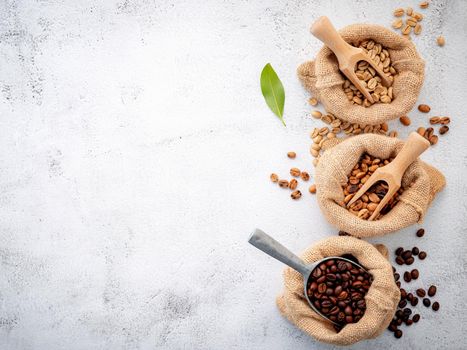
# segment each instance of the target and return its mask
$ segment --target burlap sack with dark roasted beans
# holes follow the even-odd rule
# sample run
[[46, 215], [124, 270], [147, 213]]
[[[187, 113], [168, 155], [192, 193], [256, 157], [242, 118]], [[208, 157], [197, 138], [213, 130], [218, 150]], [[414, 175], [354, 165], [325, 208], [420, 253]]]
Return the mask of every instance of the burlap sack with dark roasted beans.
[[362, 318], [356, 323], [347, 324], [343, 329], [337, 332], [329, 321], [323, 318], [312, 310], [304, 296], [303, 279], [301, 274], [290, 268], [286, 268], [284, 272], [284, 291], [277, 299], [277, 304], [280, 311], [288, 320], [310, 336], [322, 342], [338, 345], [350, 345], [363, 340], [377, 337], [388, 327], [395, 313], [400, 297], [400, 292], [395, 282], [391, 265], [387, 259], [388, 255], [387, 247], [380, 245], [373, 245], [365, 241], [352, 237], [341, 237], [335, 236], [319, 242], [308, 249], [300, 257], [306, 263], [311, 263], [330, 256], [341, 256], [347, 254], [351, 254], [358, 259], [359, 263], [373, 276], [373, 282], [365, 297], [366, 310]]

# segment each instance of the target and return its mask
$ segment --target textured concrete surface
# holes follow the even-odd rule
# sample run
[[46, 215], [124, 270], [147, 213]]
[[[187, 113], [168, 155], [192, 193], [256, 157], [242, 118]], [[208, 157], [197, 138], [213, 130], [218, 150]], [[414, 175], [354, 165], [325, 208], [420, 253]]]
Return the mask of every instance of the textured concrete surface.
[[[283, 266], [245, 243], [252, 228], [259, 226], [298, 253], [316, 240], [337, 233], [321, 216], [314, 197], [307, 194], [296, 203], [267, 180], [271, 170], [284, 175], [293, 163], [312, 172], [308, 133], [317, 122], [310, 118], [306, 94], [294, 75], [298, 64], [312, 57], [321, 45], [308, 34], [311, 22], [320, 15], [329, 15], [338, 27], [360, 21], [390, 25], [394, 6], [417, 6], [417, 1], [176, 1], [127, 0], [115, 1], [5, 1], [0, 2], [0, 349], [334, 349], [304, 335], [280, 316], [273, 301], [281, 289]], [[414, 40], [427, 64], [427, 77], [419, 101], [431, 104], [434, 114], [449, 114], [453, 120], [451, 132], [422, 157], [445, 172], [449, 186], [435, 201], [424, 222], [427, 233], [424, 239], [415, 239], [416, 226], [376, 240], [391, 248], [416, 244], [427, 251], [430, 257], [415, 266], [421, 270], [420, 285], [438, 284], [441, 310], [436, 314], [421, 307], [422, 322], [406, 330], [403, 338], [397, 342], [388, 331], [377, 339], [357, 344], [353, 349], [465, 349], [466, 307], [464, 287], [466, 282], [465, 231], [467, 213], [465, 175], [467, 162], [465, 105], [467, 1], [458, 0], [432, 1], [423, 21], [423, 35]], [[272, 63], [286, 87], [285, 129], [267, 108], [259, 90], [259, 73], [266, 62]], [[446, 37], [446, 47], [438, 48], [434, 40], [440, 33]], [[416, 127], [426, 118], [415, 111], [411, 115]], [[294, 163], [284, 156], [291, 149], [299, 154]], [[397, 121], [390, 127], [408, 134]]]

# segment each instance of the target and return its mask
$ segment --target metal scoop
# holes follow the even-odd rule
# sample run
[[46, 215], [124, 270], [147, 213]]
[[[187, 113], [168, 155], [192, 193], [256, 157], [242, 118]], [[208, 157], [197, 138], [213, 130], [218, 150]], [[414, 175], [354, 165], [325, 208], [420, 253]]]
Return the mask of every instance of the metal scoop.
[[339, 325], [339, 324], [331, 320], [320, 312], [313, 304], [309, 298], [307, 292], [307, 284], [311, 274], [315, 268], [319, 266], [322, 263], [332, 259], [342, 260], [348, 262], [357, 267], [367, 272], [365, 268], [351, 260], [341, 257], [327, 257], [325, 258], [310, 264], [306, 264], [298, 257], [274, 239], [261, 230], [257, 228], [251, 235], [248, 242], [260, 250], [274, 258], [280, 261], [302, 274], [304, 282], [304, 294], [308, 303], [313, 310], [322, 317], [335, 325]]
[[401, 181], [406, 169], [430, 146], [430, 142], [416, 132], [412, 132], [409, 136], [403, 147], [394, 160], [385, 166], [379, 168], [373, 173], [359, 190], [352, 198], [346, 206], [349, 207], [371, 188], [371, 186], [378, 182], [383, 181], [388, 184], [388, 191], [380, 201], [377, 207], [369, 219], [370, 221], [375, 219], [380, 212], [398, 190], [401, 186]]
[[326, 16], [322, 16], [315, 21], [311, 28], [311, 33], [333, 51], [337, 58], [340, 70], [365, 97], [368, 101], [372, 103], [374, 102], [372, 97], [360, 79], [356, 76], [355, 69], [356, 64], [360, 61], [368, 62], [377, 73], [381, 79], [382, 83], [385, 87], [389, 87], [391, 83], [383, 69], [379, 67], [363, 49], [354, 47], [343, 40], [330, 21]]

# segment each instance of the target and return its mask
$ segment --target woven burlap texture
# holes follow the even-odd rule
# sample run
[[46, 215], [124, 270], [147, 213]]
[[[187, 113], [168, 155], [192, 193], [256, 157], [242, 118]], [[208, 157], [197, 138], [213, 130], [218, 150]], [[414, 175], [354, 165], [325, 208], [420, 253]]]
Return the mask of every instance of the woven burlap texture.
[[339, 70], [337, 59], [331, 50], [325, 46], [319, 51], [314, 61], [307, 62], [299, 66], [298, 71], [299, 78], [305, 88], [322, 103], [326, 111], [345, 121], [362, 125], [375, 125], [395, 119], [407, 114], [415, 104], [424, 80], [424, 62], [417, 52], [414, 44], [409, 40], [382, 26], [367, 24], [355, 24], [346, 27], [339, 31], [344, 40], [355, 45], [364, 40], [371, 39], [387, 47], [394, 67], [398, 73], [392, 86], [394, 99], [390, 104], [376, 103], [369, 107], [365, 107], [355, 104], [348, 100], [342, 86], [344, 79]]
[[341, 185], [347, 183], [347, 176], [363, 154], [367, 153], [373, 156], [384, 159], [396, 156], [404, 144], [402, 140], [385, 136], [373, 134], [364, 134], [348, 138], [344, 141], [336, 140], [330, 140], [323, 145], [325, 150], [319, 161], [315, 175], [317, 191], [317, 199], [322, 212], [331, 225], [356, 237], [369, 237], [378, 236], [393, 232], [423, 220], [424, 215], [435, 196], [446, 184], [444, 175], [433, 167], [418, 159], [408, 167], [402, 179], [402, 186], [407, 188], [400, 197], [399, 203], [385, 215], [377, 221], [362, 220], [337, 203], [343, 203], [344, 195]]
[[338, 334], [334, 329], [331, 323], [314, 312], [308, 304], [304, 296], [304, 287], [302, 275], [289, 267], [284, 270], [284, 283], [285, 287], [282, 295], [277, 298], [277, 304], [281, 314], [303, 331], [319, 341], [339, 345], [349, 345], [365, 339], [375, 338], [387, 328], [395, 313], [397, 305], [400, 299], [400, 293], [393, 276], [392, 267], [387, 259], [388, 253], [386, 247], [382, 245], [374, 246], [367, 242], [353, 237], [341, 237], [335, 236], [323, 240], [306, 250], [300, 257], [308, 264], [329, 256], [340, 256], [346, 254], [352, 254], [358, 259], [360, 264], [368, 270], [373, 276], [373, 282], [365, 298], [367, 308], [362, 318], [356, 323], [346, 325]]

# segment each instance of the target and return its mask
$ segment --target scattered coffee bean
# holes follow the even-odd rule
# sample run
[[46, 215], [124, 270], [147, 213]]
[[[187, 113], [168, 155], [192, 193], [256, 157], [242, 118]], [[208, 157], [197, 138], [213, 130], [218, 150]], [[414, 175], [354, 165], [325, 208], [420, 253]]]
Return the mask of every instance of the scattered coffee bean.
[[414, 255], [418, 255], [419, 253], [419, 248], [417, 247], [413, 247], [412, 250], [412, 254]]
[[408, 283], [412, 280], [412, 278], [410, 272], [406, 271], [405, 273], [404, 271], [404, 281]]
[[405, 323], [407, 326], [411, 326], [413, 324], [413, 320], [411, 319], [407, 319], [405, 322]]
[[442, 135], [446, 134], [449, 130], [449, 127], [447, 125], [443, 125], [441, 128], [440, 126], [439, 133]]
[[406, 260], [411, 257], [412, 257], [412, 253], [411, 250], [405, 250], [401, 255], [404, 260]]
[[426, 293], [424, 289], [420, 288], [416, 290], [416, 294], [420, 297], [423, 297], [421, 298], [425, 297]]
[[401, 300], [398, 305], [399, 308], [404, 308], [407, 304], [407, 300], [403, 299], [405, 300]]
[[432, 308], [434, 311], [438, 311], [440, 307], [440, 306], [439, 302], [435, 302], [432, 304]]
[[296, 153], [291, 151], [292, 152], [289, 152], [287, 153], [287, 157], [292, 159], [296, 158]]
[[289, 189], [295, 190], [296, 189], [298, 185], [298, 181], [295, 179], [291, 179], [289, 183]]
[[270, 176], [270, 180], [275, 183], [278, 182], [279, 178], [278, 180], [278, 175], [274, 173], [273, 172]]
[[426, 252], [422, 251], [418, 254], [418, 258], [421, 260], [424, 260], [426, 258], [427, 254]]
[[430, 112], [431, 109], [430, 106], [429, 106], [425, 104], [421, 104], [418, 106], [418, 110], [423, 113], [427, 113]]
[[432, 304], [431, 303], [430, 299], [426, 298], [424, 298], [423, 301], [423, 305], [427, 307], [428, 307]]
[[413, 280], [418, 279], [419, 275], [419, 271], [417, 269], [413, 269], [410, 273]]
[[308, 181], [310, 178], [310, 176], [308, 172], [304, 171], [302, 171], [300, 175], [301, 179], [304, 181]]
[[309, 187], [309, 192], [313, 194], [315, 194], [317, 190], [316, 185], [314, 184]]
[[299, 177], [301, 173], [300, 169], [293, 167], [295, 168], [291, 168], [290, 171], [290, 175], [294, 177]]
[[279, 182], [278, 183], [281, 188], [288, 188], [289, 184], [288, 180], [279, 180]]
[[412, 306], [416, 306], [417, 305], [419, 300], [418, 298], [414, 296], [412, 299], [411, 304]]
[[397, 256], [401, 255], [403, 253], [404, 249], [401, 247], [400, 247], [396, 249], [395, 254]]
[[403, 334], [402, 330], [398, 329], [394, 332], [394, 336], [399, 339], [400, 338], [401, 338]]
[[428, 296], [432, 297], [435, 296], [437, 290], [436, 286], [432, 285], [431, 285], [428, 290]]
[[412, 293], [408, 293], [407, 296], [407, 300], [411, 302], [413, 299], [413, 294]]
[[298, 190], [295, 191], [291, 193], [291, 198], [295, 200], [298, 200], [301, 196], [302, 195], [300, 191]]
[[423, 237], [424, 233], [425, 235], [425, 230], [423, 228], [419, 229], [416, 233], [416, 236], [419, 237]]
[[397, 256], [395, 260], [398, 265], [402, 265], [404, 264], [404, 260], [401, 256]]
[[415, 258], [411, 257], [407, 259], [406, 258], [405, 263], [408, 265], [412, 265], [414, 261], [414, 259]]
[[415, 323], [419, 321], [420, 320], [420, 316], [419, 314], [415, 314], [412, 318], [413, 322], [415, 322]]

